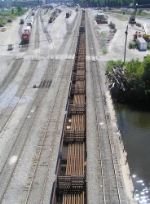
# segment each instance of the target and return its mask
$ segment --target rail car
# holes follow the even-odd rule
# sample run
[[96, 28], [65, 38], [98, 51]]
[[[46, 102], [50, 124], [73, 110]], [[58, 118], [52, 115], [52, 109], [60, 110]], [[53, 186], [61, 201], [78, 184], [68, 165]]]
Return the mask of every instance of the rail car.
[[34, 20], [34, 16], [30, 16], [30, 18], [28, 20], [27, 25], [24, 29], [21, 37], [21, 43], [19, 44], [23, 45], [24, 44], [28, 44], [30, 39], [30, 36], [33, 24]]
[[20, 23], [18, 24], [24, 24], [27, 17], [27, 14], [25, 15], [20, 19]]
[[57, 161], [56, 168], [56, 176], [57, 178], [53, 185], [50, 204], [54, 204], [87, 204], [86, 191], [86, 159], [87, 155], [86, 150], [86, 81], [85, 74], [86, 76], [85, 67], [86, 69], [85, 52], [86, 51], [85, 44], [86, 40], [85, 39], [85, 30], [83, 22], [84, 22], [84, 17], [85, 13], [83, 11], [82, 16], [82, 22], [79, 31], [79, 35], [76, 53], [75, 60], [74, 68], [72, 74], [68, 100], [67, 111], [64, 121], [64, 125], [61, 139], [60, 144], [60, 148]]
[[66, 18], [69, 18], [71, 16], [71, 12], [67, 12], [66, 14]]

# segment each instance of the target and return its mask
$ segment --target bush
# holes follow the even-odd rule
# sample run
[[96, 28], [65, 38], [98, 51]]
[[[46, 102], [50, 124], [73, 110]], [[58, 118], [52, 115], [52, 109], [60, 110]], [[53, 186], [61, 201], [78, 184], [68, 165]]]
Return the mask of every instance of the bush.
[[141, 27], [141, 24], [137, 22], [136, 25], [136, 26]]
[[129, 49], [132, 49], [132, 43], [130, 41], [129, 45]]
[[140, 8], [137, 12], [139, 15], [144, 11]]
[[137, 49], [138, 47], [137, 42], [136, 41], [132, 41], [133, 42], [130, 42], [128, 47], [130, 48], [128, 49]]
[[147, 49], [150, 50], [150, 41], [147, 45]]
[[101, 34], [101, 36], [105, 37], [106, 35], [106, 33], [102, 31]]
[[145, 59], [144, 60], [143, 65], [144, 71], [143, 78], [146, 82], [147, 80], [150, 81], [150, 55], [147, 55]]
[[114, 67], [116, 67], [123, 66], [124, 62], [123, 64], [122, 60], [115, 61], [111, 60], [107, 62], [107, 68], [109, 71]]
[[132, 60], [126, 63], [126, 70], [130, 75], [133, 79], [133, 77], [136, 78], [142, 78], [144, 70], [141, 62], [137, 59], [136, 60], [132, 59]]
[[104, 55], [108, 53], [109, 52], [105, 49], [102, 50], [104, 51], [102, 51]]

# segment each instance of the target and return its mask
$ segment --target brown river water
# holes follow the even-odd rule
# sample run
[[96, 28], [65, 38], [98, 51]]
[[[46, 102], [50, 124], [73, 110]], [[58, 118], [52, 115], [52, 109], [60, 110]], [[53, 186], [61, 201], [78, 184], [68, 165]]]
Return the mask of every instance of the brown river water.
[[119, 104], [115, 104], [116, 116], [117, 116], [118, 124], [121, 133], [124, 146], [128, 156], [128, 161], [134, 186], [134, 191], [133, 195], [134, 195], [139, 204], [149, 204], [150, 202], [150, 112], [146, 112], [134, 110], [130, 109], [127, 105]]

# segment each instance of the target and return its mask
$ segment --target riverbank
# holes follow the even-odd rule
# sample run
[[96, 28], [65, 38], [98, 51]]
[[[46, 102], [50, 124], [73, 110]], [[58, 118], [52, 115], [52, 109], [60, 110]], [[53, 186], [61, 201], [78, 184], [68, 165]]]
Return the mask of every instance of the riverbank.
[[127, 158], [128, 158], [127, 153], [128, 152], [124, 151], [124, 147], [120, 131], [119, 132], [117, 121], [116, 114], [113, 103], [111, 96], [109, 91], [107, 91], [105, 95], [106, 97], [106, 102], [108, 109], [108, 110], [110, 114], [110, 119], [112, 123], [114, 137], [116, 144], [116, 145], [118, 148], [118, 153], [120, 160], [120, 165], [124, 182], [125, 188], [127, 193], [127, 197], [129, 202], [128, 203], [136, 204], [137, 203], [134, 197], [133, 198], [134, 192], [134, 188], [133, 183], [131, 178], [131, 174]]

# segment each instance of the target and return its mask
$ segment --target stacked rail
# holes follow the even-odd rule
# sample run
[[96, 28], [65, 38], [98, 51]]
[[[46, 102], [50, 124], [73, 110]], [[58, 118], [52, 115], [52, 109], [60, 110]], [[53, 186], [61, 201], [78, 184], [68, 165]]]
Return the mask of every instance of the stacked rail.
[[86, 78], [85, 67], [86, 69], [85, 53], [86, 49], [85, 44], [85, 30], [84, 25], [85, 19], [85, 14], [83, 11], [81, 25], [79, 30], [79, 34], [76, 53], [75, 57], [75, 61], [73, 69], [71, 82], [68, 97], [67, 108], [67, 112], [66, 116], [64, 120], [64, 126], [61, 139], [59, 152], [56, 169], [57, 178], [53, 186], [51, 200], [51, 204], [86, 204], [86, 82]]

